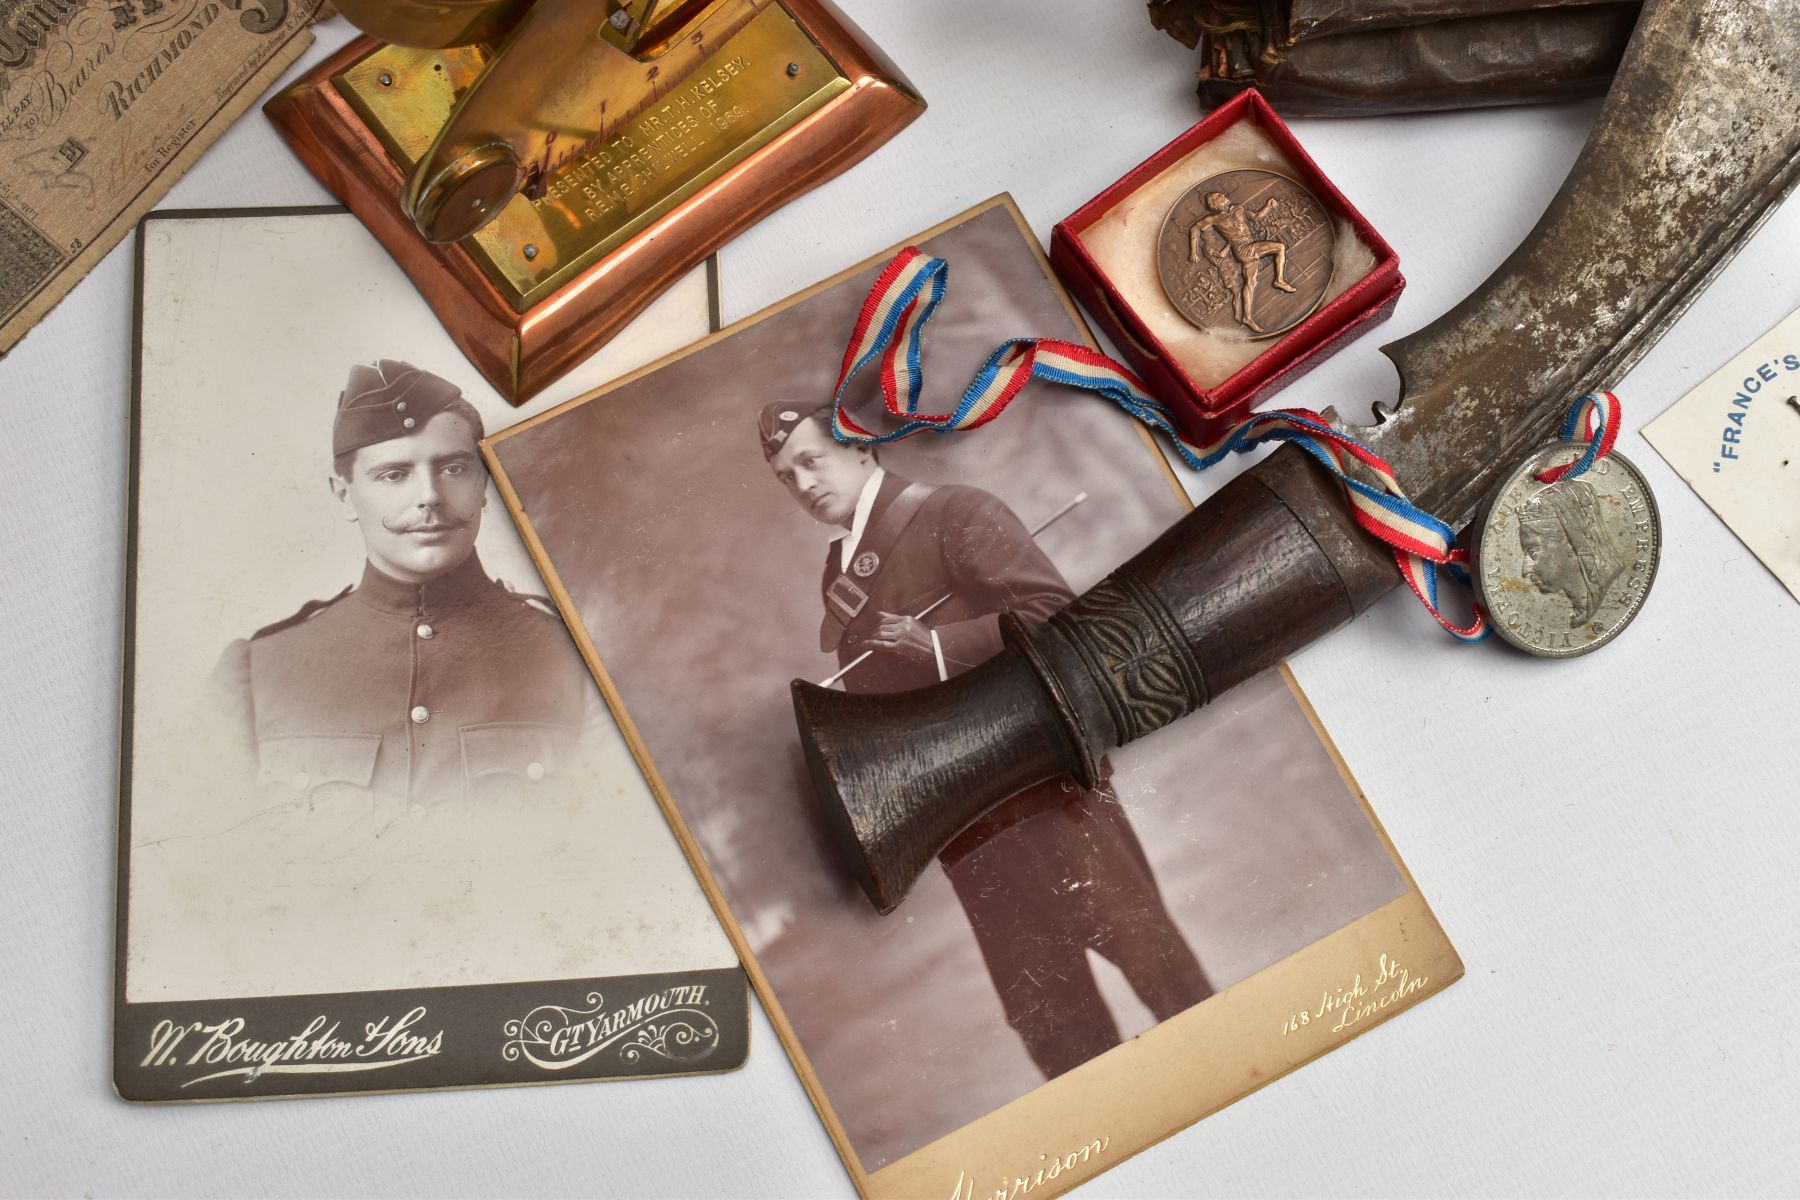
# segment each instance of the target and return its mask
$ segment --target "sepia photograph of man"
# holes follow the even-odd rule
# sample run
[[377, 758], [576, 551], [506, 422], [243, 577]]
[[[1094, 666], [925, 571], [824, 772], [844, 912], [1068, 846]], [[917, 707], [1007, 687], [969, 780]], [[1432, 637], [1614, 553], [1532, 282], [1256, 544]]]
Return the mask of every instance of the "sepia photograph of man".
[[[1015, 796], [950, 844], [894, 914], [878, 915], [853, 877], [806, 770], [788, 689], [796, 677], [864, 693], [908, 690], [967, 672], [998, 651], [1001, 614], [1042, 622], [1178, 519], [1188, 505], [1141, 428], [1099, 399], [1027, 382], [1003, 419], [961, 436], [928, 434], [869, 449], [837, 442], [827, 427], [844, 346], [879, 265], [864, 265], [611, 389], [488, 439], [500, 486], [636, 748], [722, 903], [784, 1038], [863, 1170], [879, 1171], [1039, 1090], [1068, 1084], [1149, 1030], [1204, 1010], [1223, 991], [1404, 893], [1407, 884], [1296, 694], [1279, 672], [1244, 685], [1186, 721], [1111, 754], [1093, 791], [1064, 778]], [[1008, 336], [1085, 336], [1011, 209], [994, 203], [927, 237], [919, 249], [952, 262], [956, 280], [932, 323], [925, 413], [951, 410], [970, 370]], [[846, 411], [871, 428], [884, 402], [872, 378], [845, 389]]]
[[[158, 218], [145, 224], [140, 393], [136, 404], [125, 753], [124, 1000], [128, 1006], [237, 997], [303, 996], [592, 979], [731, 966], [736, 959], [503, 505], [479, 451], [482, 437], [521, 418], [468, 363], [392, 261], [348, 213], [244, 213]], [[702, 271], [546, 396], [526, 416], [706, 334], [711, 290]], [[554, 1006], [594, 989], [571, 986], [540, 997]], [[210, 502], [193, 503], [199, 478]], [[281, 313], [278, 328], [252, 320]]]
[[[958, 675], [1001, 651], [998, 615], [1009, 612], [1041, 623], [1068, 604], [1075, 595], [1021, 520], [993, 494], [969, 485], [932, 486], [885, 471], [877, 447], [842, 444], [831, 435], [831, 404], [774, 401], [763, 408], [757, 428], [764, 455], [778, 480], [802, 509], [837, 533], [827, 542], [819, 649], [837, 655], [845, 690], [872, 693], [904, 691]], [[1114, 964], [1156, 1019], [1164, 1021], [1213, 994], [1205, 973], [1168, 912], [1137, 834], [1108, 782], [1091, 791], [1054, 779], [1014, 796], [958, 836], [938, 858], [967, 917], [1007, 1018], [1041, 1073], [1051, 1079], [1117, 1045], [1121, 1036], [1086, 956], [1090, 950]], [[1094, 886], [1070, 888], [1074, 878]]]
[[221, 707], [241, 721], [242, 750], [254, 756], [259, 799], [271, 806], [304, 805], [316, 822], [335, 807], [338, 820], [376, 832], [418, 809], [504, 798], [528, 801], [533, 787], [577, 767], [583, 727], [600, 718], [595, 691], [550, 602], [489, 578], [475, 547], [487, 504], [487, 475], [478, 452], [483, 420], [454, 384], [408, 363], [386, 359], [352, 367], [332, 420], [328, 484], [337, 514], [357, 527], [367, 554], [357, 582], [330, 598], [309, 601], [291, 616], [230, 644], [218, 667]]

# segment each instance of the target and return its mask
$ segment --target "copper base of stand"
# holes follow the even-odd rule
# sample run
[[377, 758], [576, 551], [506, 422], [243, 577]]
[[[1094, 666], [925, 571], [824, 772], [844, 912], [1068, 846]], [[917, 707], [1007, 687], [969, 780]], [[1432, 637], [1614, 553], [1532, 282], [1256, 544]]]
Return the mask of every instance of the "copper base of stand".
[[552, 177], [544, 196], [516, 198], [485, 231], [453, 244], [428, 243], [399, 206], [407, 175], [447, 112], [461, 75], [479, 70], [487, 51], [412, 52], [360, 37], [269, 101], [264, 111], [311, 172], [362, 221], [406, 271], [467, 357], [510, 403], [521, 404], [604, 344], [680, 277], [726, 242], [791, 199], [848, 169], [922, 113], [925, 104], [902, 75], [825, 0], [783, 0], [762, 37], [734, 40], [714, 56], [720, 67], [668, 92], [665, 101]]

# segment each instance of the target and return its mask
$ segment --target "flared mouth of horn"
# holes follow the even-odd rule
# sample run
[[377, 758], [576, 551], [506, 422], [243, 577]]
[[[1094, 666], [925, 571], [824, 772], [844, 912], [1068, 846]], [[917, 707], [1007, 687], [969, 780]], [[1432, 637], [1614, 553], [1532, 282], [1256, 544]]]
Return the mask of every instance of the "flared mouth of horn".
[[1011, 645], [985, 663], [948, 681], [911, 691], [885, 694], [845, 693], [796, 679], [791, 688], [801, 745], [826, 824], [840, 847], [845, 864], [878, 912], [892, 913], [933, 860], [959, 833], [1016, 792], [1059, 775], [1081, 773], [1082, 754], [1068, 744], [1040, 680], [1020, 648]]
[[882, 916], [894, 911], [905, 897], [905, 886], [896, 894], [885, 886], [871, 861], [855, 819], [839, 793], [831, 771], [819, 749], [819, 741], [811, 735], [818, 717], [816, 703], [802, 691], [807, 688], [830, 697], [839, 694], [804, 680], [794, 680], [794, 709], [801, 731], [798, 742], [806, 757], [806, 774], [812, 775], [812, 785], [819, 796], [819, 808], [839, 850], [839, 858], [869, 901]]
[[860, 794], [853, 791], [849, 804], [838, 787], [838, 779], [845, 766], [846, 746], [840, 733], [860, 722], [855, 701], [874, 697], [853, 697], [798, 678], [792, 683], [792, 695], [805, 761], [819, 801], [819, 809], [840, 851], [840, 858], [875, 908], [884, 915], [898, 907], [917, 875], [894, 884], [890, 879], [886, 855], [872, 860], [871, 847], [882, 841], [870, 820], [858, 818], [867, 813], [869, 805], [856, 803]]

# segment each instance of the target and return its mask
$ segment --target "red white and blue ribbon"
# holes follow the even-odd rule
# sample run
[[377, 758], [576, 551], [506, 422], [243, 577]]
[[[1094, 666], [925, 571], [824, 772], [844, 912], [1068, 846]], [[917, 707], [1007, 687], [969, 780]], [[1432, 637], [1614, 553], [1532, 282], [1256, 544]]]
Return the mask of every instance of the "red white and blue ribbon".
[[1569, 463], [1548, 468], [1536, 475], [1539, 481], [1547, 483], [1579, 477], [1613, 450], [1621, 420], [1621, 408], [1618, 398], [1610, 391], [1586, 394], [1577, 400], [1566, 417], [1559, 437], [1566, 441], [1587, 443], [1583, 453]]
[[[883, 269], [864, 303], [845, 353], [835, 394], [833, 428], [838, 440], [856, 444], [886, 444], [928, 430], [944, 433], [973, 429], [996, 419], [1032, 378], [1097, 392], [1166, 436], [1183, 462], [1198, 471], [1269, 441], [1290, 441], [1314, 457], [1344, 485], [1353, 517], [1363, 529], [1392, 548], [1403, 579], [1444, 629], [1465, 643], [1488, 637], [1487, 620], [1477, 605], [1469, 622], [1460, 625], [1442, 613], [1438, 599], [1439, 569], [1446, 568], [1461, 577], [1467, 551], [1453, 547], [1454, 529], [1412, 503], [1382, 457], [1311, 410], [1295, 408], [1257, 412], [1208, 444], [1196, 445], [1181, 437], [1173, 414], [1125, 366], [1088, 347], [1053, 338], [1009, 339], [987, 358], [951, 413], [920, 413], [923, 332], [948, 289], [948, 263], [908, 246]], [[1579, 475], [1610, 449], [1618, 424], [1618, 401], [1609, 392], [1583, 398], [1570, 413], [1564, 436], [1597, 420], [1586, 454], [1558, 472]], [[890, 432], [876, 433], [855, 422], [844, 409], [849, 382], [872, 363], [878, 363], [885, 408], [899, 423]], [[1359, 465], [1379, 486], [1349, 473], [1348, 459]]]

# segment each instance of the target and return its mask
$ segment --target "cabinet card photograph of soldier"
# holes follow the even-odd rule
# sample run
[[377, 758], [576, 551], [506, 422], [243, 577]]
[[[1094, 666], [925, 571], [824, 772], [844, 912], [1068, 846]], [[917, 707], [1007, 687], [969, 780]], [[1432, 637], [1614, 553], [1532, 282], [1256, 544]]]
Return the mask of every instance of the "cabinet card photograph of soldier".
[[[951, 437], [928, 434], [872, 449], [837, 442], [830, 430], [832, 389], [860, 304], [891, 251], [728, 329], [660, 366], [489, 438], [484, 447], [502, 493], [666, 809], [693, 853], [784, 1042], [858, 1188], [866, 1195], [979, 1197], [1066, 1188], [1452, 982], [1461, 966], [1285, 668], [1232, 691], [1199, 714], [1109, 755], [1092, 790], [1058, 779], [1016, 795], [956, 837], [892, 915], [877, 915], [833, 841], [804, 764], [788, 686], [797, 677], [860, 693], [898, 692], [957, 677], [998, 651], [1001, 614], [1042, 622], [1177, 520], [1189, 503], [1137, 424], [1099, 399], [1031, 382], [994, 424]], [[997, 197], [912, 243], [950, 262], [952, 283], [927, 337], [924, 412], [949, 411], [976, 365], [1009, 336], [1088, 337], [1009, 198]], [[847, 401], [863, 424], [879, 421], [880, 392], [858, 381]]]
[[352, 216], [334, 211], [248, 212], [157, 216], [142, 227], [123, 742], [115, 1085], [127, 1099], [199, 1099], [535, 1082], [732, 1070], [747, 1054], [748, 987], [732, 950], [490, 482], [477, 443], [487, 434], [705, 335], [712, 328], [709, 272], [688, 278], [596, 357], [523, 410], [508, 407], [463, 357], [395, 265]]

